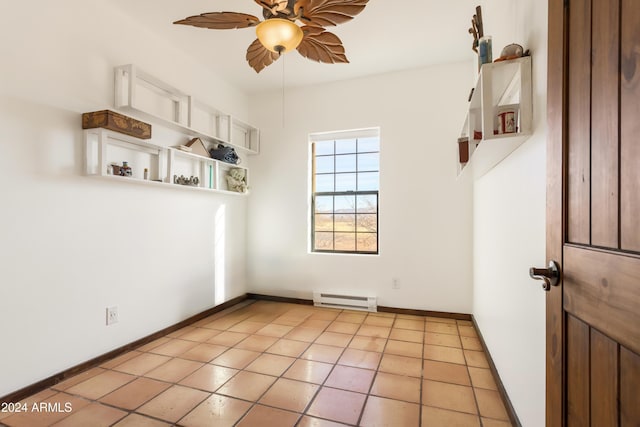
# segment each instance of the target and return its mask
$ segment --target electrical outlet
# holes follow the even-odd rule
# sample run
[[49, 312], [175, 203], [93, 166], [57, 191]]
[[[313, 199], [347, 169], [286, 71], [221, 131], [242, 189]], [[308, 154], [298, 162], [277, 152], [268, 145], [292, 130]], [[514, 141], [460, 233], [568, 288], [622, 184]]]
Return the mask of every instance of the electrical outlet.
[[118, 322], [119, 321], [118, 308], [117, 306], [106, 307], [106, 325], [110, 325]]
[[400, 289], [400, 284], [398, 279], [397, 278], [393, 278], [392, 281], [392, 288], [395, 289]]

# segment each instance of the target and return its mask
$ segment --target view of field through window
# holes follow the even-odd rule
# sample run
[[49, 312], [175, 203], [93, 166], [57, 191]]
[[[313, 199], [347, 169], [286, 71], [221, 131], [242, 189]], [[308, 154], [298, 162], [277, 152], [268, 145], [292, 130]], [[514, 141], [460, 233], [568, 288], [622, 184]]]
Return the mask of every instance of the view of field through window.
[[317, 252], [372, 253], [378, 253], [378, 201], [379, 179], [379, 155], [380, 145], [378, 136], [366, 136], [361, 138], [354, 138], [323, 140], [312, 142], [312, 168], [313, 186], [312, 249]]

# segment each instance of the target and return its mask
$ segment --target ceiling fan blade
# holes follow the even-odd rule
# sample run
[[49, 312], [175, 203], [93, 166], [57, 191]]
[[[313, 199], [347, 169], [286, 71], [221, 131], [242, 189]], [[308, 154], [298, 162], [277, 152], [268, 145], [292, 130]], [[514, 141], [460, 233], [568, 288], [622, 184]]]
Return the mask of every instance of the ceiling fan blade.
[[304, 57], [318, 62], [331, 64], [336, 63], [347, 63], [349, 62], [345, 54], [345, 50], [340, 39], [334, 34], [326, 31], [322, 28], [316, 27], [305, 27], [301, 27], [305, 36], [297, 49], [300, 54]]
[[279, 54], [274, 52], [270, 51], [263, 46], [257, 38], [249, 47], [246, 55], [246, 59], [251, 67], [258, 73], [263, 69], [271, 64], [279, 58]]
[[348, 21], [361, 12], [365, 7], [369, 0], [298, 0], [295, 5], [295, 13], [305, 25], [321, 27], [334, 26]]
[[194, 16], [193, 16], [174, 22], [174, 24], [178, 24], [189, 25], [202, 28], [217, 29], [231, 29], [252, 27], [257, 25], [261, 21], [256, 17], [245, 13], [229, 12], [212, 12]]

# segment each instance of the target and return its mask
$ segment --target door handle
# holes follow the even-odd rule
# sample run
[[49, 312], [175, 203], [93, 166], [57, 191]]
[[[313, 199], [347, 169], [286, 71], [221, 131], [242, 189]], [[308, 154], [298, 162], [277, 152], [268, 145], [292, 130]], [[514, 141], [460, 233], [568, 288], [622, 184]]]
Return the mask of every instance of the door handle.
[[551, 286], [558, 286], [560, 279], [560, 271], [558, 263], [552, 260], [549, 264], [548, 268], [537, 268], [531, 267], [529, 270], [529, 274], [532, 279], [538, 280], [542, 280], [545, 282], [542, 286], [545, 291], [550, 291]]

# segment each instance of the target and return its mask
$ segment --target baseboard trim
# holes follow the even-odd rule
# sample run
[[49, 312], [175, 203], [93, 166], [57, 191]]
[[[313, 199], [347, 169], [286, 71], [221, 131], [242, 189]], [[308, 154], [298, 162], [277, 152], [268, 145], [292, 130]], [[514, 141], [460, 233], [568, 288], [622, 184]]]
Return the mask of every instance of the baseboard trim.
[[475, 317], [471, 314], [471, 320], [478, 335], [479, 340], [484, 351], [491, 371], [502, 399], [505, 404], [508, 415], [513, 426], [522, 427], [511, 401], [503, 384], [489, 350], [482, 335], [481, 331], [476, 321]]
[[313, 301], [306, 299], [285, 297], [268, 295], [262, 294], [248, 293], [247, 296], [248, 299], [260, 300], [267, 301], [278, 302], [295, 304], [304, 305], [313, 305]]
[[102, 355], [58, 373], [0, 398], [0, 404], [5, 403], [18, 402], [25, 398], [55, 385], [68, 378], [90, 369], [96, 367], [113, 358], [142, 346], [159, 338], [198, 321], [228, 308], [242, 302], [248, 298], [247, 293], [235, 298], [190, 317], [180, 322], [118, 348]]
[[392, 307], [378, 306], [378, 311], [383, 312], [399, 314], [432, 317], [446, 318], [450, 319], [463, 320], [471, 320], [471, 314], [445, 312], [424, 310], [412, 309], [407, 309]]

